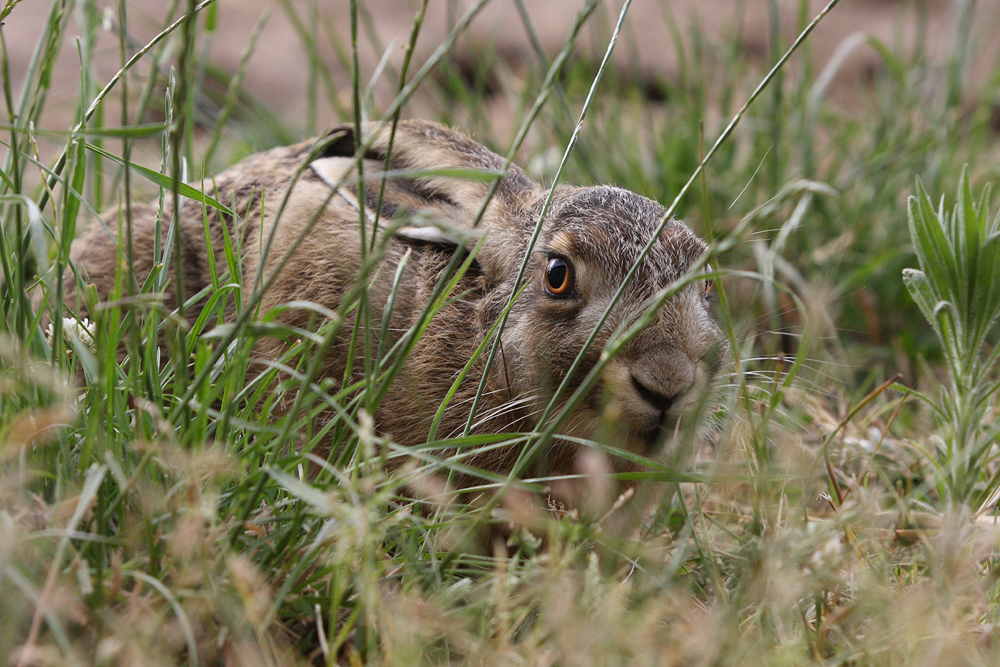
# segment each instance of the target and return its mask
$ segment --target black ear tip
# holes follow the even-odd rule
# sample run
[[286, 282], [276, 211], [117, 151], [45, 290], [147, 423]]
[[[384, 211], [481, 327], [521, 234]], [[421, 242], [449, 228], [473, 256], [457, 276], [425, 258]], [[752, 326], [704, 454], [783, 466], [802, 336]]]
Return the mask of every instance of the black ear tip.
[[[357, 148], [355, 140], [355, 125], [345, 123], [332, 128], [326, 135], [327, 143], [319, 157], [342, 157], [353, 158]], [[385, 160], [385, 154], [382, 147], [378, 143], [367, 150], [364, 157], [373, 160]]]
[[322, 153], [321, 157], [353, 157], [356, 149], [354, 135], [354, 130], [353, 126], [346, 124], [341, 124], [331, 129], [326, 135], [328, 142]]

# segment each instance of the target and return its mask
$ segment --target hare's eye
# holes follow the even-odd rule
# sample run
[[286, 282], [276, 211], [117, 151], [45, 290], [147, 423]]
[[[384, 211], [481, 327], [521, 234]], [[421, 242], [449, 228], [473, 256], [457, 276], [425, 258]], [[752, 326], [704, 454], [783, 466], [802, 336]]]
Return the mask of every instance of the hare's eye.
[[544, 277], [544, 286], [547, 293], [554, 296], [568, 296], [572, 291], [572, 270], [570, 264], [566, 261], [560, 258], [551, 258], [545, 268]]
[[704, 296], [707, 300], [712, 294], [714, 285], [714, 281], [710, 279], [705, 281]]

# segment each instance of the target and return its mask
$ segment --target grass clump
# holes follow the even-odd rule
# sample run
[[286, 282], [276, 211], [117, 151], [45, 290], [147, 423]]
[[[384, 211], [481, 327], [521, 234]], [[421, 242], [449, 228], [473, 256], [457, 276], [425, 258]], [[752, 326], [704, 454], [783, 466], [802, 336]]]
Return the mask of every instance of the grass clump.
[[943, 197], [937, 211], [922, 184], [917, 181], [917, 193], [910, 201], [908, 212], [909, 225], [921, 270], [907, 269], [903, 280], [942, 345], [951, 382], [941, 390], [940, 401], [932, 401], [938, 419], [945, 428], [944, 438], [932, 438], [933, 454], [930, 458], [939, 474], [938, 493], [956, 507], [967, 507], [975, 513], [991, 509], [1000, 480], [1000, 475], [992, 471], [994, 452], [998, 430], [991, 424], [992, 400], [1000, 385], [996, 380], [994, 370], [1000, 351], [986, 348], [1000, 314], [1000, 268], [996, 261], [1000, 227], [1000, 215], [990, 221], [988, 186], [977, 203], [973, 196], [968, 171], [964, 168], [958, 189], [958, 200], [951, 212], [946, 210]]
[[[485, 48], [471, 76], [442, 68], [478, 6], [456, 20], [447, 40], [426, 63], [384, 61], [391, 101], [382, 102], [355, 61], [358, 45], [340, 42], [324, 7], [283, 7], [296, 25], [314, 86], [306, 125], [321, 124], [323, 99], [342, 121], [415, 114], [464, 124], [503, 155], [525, 154], [536, 176], [579, 183], [614, 182], [665, 202], [714, 241], [708, 263], [725, 268], [719, 305], [736, 357], [712, 436], [690, 468], [650, 468], [644, 475], [671, 491], [628, 541], [606, 534], [599, 516], [553, 519], [526, 501], [502, 509], [535, 522], [496, 553], [477, 552], [468, 537], [476, 525], [502, 515], [455, 503], [424, 469], [394, 464], [413, 454], [439, 469], [462, 471], [462, 452], [536, 440], [540, 434], [437, 438], [415, 453], [378, 435], [369, 416], [406, 350], [377, 348], [359, 326], [353, 345], [372, 368], [363, 384], [316, 376], [314, 361], [333, 339], [343, 315], [315, 307], [315, 326], [292, 330], [255, 311], [257, 294], [238, 290], [240, 243], [227, 238], [226, 263], [212, 268], [212, 299], [195, 322], [163, 306], [165, 272], [138, 286], [123, 276], [116, 295], [87, 322], [48, 316], [61, 311], [58, 280], [75, 233], [109, 203], [127, 231], [130, 205], [152, 199], [163, 212], [177, 192], [217, 208], [210, 186], [181, 188], [245, 151], [300, 137], [265, 104], [250, 99], [236, 76], [223, 96], [214, 91], [209, 45], [218, 13], [211, 2], [172, 9], [143, 46], [130, 39], [126, 2], [111, 13], [121, 63], [107, 82], [91, 67], [101, 15], [94, 6], [54, 0], [21, 96], [15, 95], [4, 45], [5, 148], [0, 187], [0, 653], [12, 664], [573, 664], [862, 665], [993, 664], [998, 656], [995, 510], [996, 290], [992, 253], [1000, 219], [989, 220], [988, 195], [974, 201], [970, 182], [994, 174], [998, 139], [988, 126], [996, 73], [979, 96], [962, 85], [972, 49], [957, 51], [939, 96], [928, 54], [877, 44], [885, 65], [856, 114], [826, 101], [828, 72], [806, 52], [767, 75], [785, 52], [776, 33], [763, 71], [740, 54], [739, 46], [681, 30], [663, 4], [685, 75], [656, 89], [626, 68], [590, 66], [571, 56], [576, 32], [600, 20], [592, 2], [566, 27], [566, 47], [515, 70], [497, 49]], [[64, 126], [46, 125], [49, 70], [76, 17], [82, 19], [77, 110]], [[935, 192], [960, 182], [956, 208], [935, 208], [921, 184], [908, 207], [901, 195], [916, 174]], [[322, 55], [325, 42], [353, 72], [351, 90], [338, 90]], [[287, 354], [261, 373], [254, 345], [274, 339], [293, 342]], [[356, 2], [352, 41], [377, 40], [378, 19]], [[365, 316], [366, 284], [382, 249], [375, 243], [348, 307]], [[553, 480], [498, 478], [482, 484], [509, 487], [526, 499]], [[515, 121], [505, 136], [487, 110], [503, 95]], [[341, 444], [336, 462], [318, 455], [329, 440]], [[0, 12], [9, 21], [26, 6], [8, 2]], [[420, 37], [423, 4], [416, 9], [411, 41]], [[168, 241], [158, 249], [163, 265], [176, 259]], [[33, 297], [47, 289], [48, 313]], [[916, 258], [922, 270], [898, 276]]]

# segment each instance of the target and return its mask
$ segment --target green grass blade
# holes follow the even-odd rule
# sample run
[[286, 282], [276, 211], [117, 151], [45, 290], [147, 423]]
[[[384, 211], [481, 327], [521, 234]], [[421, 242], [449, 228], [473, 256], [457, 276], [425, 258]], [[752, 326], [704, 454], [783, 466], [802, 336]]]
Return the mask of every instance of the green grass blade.
[[[83, 145], [89, 150], [109, 160], [127, 168], [161, 188], [170, 191], [174, 185], [171, 177], [133, 162], [124, 159], [89, 143]], [[182, 196], [212, 207], [227, 215], [235, 217], [235, 213], [229, 208], [203, 192], [185, 183], [178, 183], [177, 192]]]

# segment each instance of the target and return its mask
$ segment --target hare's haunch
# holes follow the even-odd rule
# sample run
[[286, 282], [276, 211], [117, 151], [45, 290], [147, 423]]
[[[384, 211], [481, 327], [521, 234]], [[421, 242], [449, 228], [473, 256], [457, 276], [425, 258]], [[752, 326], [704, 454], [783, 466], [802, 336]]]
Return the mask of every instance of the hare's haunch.
[[[354, 167], [355, 138], [351, 127], [337, 128], [319, 152], [312, 141], [257, 154], [218, 175], [206, 190], [235, 211], [235, 219], [188, 199], [180, 217], [182, 276], [171, 273], [166, 306], [174, 307], [179, 281], [187, 298], [210, 287], [209, 252], [221, 271], [226, 265], [224, 235], [239, 247], [244, 299], [253, 292], [258, 275], [267, 282], [304, 228], [312, 227], [262, 298], [260, 314], [292, 301], [311, 302], [340, 313], [347, 321], [326, 356], [323, 377], [344, 378], [355, 308], [340, 307], [363, 269], [359, 219], [365, 215], [369, 243], [385, 250], [381, 264], [367, 276], [372, 334], [377, 339], [401, 259], [409, 253], [391, 304], [386, 351], [415, 324], [458, 246], [482, 245], [445, 306], [436, 313], [374, 414], [376, 431], [405, 446], [426, 442], [434, 416], [450, 388], [519, 287], [514, 283], [548, 192], [513, 165], [488, 203], [489, 180], [471, 179], [455, 170], [502, 170], [504, 160], [462, 134], [429, 122], [401, 122], [389, 148], [389, 129], [381, 129], [361, 165], [364, 179], [360, 182]], [[514, 305], [501, 335], [502, 355], [497, 355], [473, 423], [473, 434], [541, 430], [538, 418], [666, 212], [660, 204], [619, 187], [557, 187], [524, 276], [528, 284]], [[546, 475], [581, 473], [582, 438], [663, 462], [670, 460], [684, 434], [691, 439], [715, 375], [728, 357], [728, 345], [711, 313], [705, 281], [694, 281], [665, 303], [654, 320], [621, 350], [565, 425], [544, 458]], [[599, 359], [612, 333], [644, 312], [652, 296], [684, 275], [707, 246], [683, 223], [672, 220], [657, 239], [571, 380], [571, 392]], [[74, 244], [71, 257], [104, 299], [113, 289], [119, 241], [99, 225]], [[133, 205], [133, 272], [140, 285], [152, 269], [156, 205]], [[440, 439], [462, 434], [485, 366], [484, 353], [449, 404], [435, 436]], [[508, 473], [521, 450], [513, 447], [473, 455], [462, 463], [499, 473]], [[316, 310], [286, 307], [277, 317], [289, 326], [306, 327], [315, 322]], [[257, 347], [262, 356], [273, 358], [284, 350], [282, 341], [266, 340]], [[611, 456], [607, 470], [630, 471], [637, 467]], [[205, 301], [188, 305], [184, 315], [192, 321]], [[359, 378], [365, 366], [360, 359], [351, 371]], [[109, 215], [107, 227], [117, 228], [117, 212]], [[166, 230], [171, 215], [167, 208], [161, 227]], [[71, 298], [77, 283], [66, 281]]]

